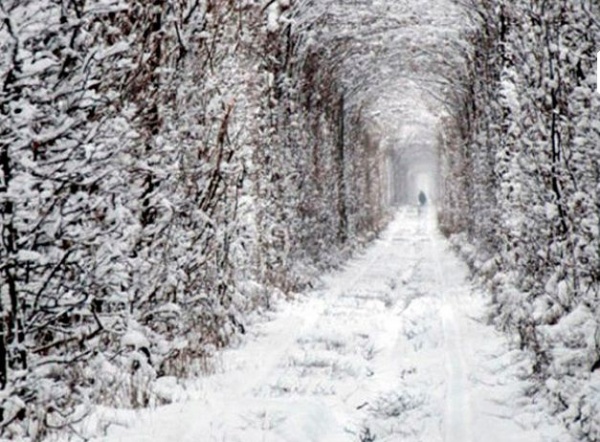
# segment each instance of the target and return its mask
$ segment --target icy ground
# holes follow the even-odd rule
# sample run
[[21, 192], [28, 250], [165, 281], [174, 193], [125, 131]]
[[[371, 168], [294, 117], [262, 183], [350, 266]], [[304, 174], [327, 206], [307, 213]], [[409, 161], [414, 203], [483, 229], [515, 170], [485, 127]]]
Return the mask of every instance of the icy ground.
[[251, 442], [371, 441], [524, 442], [569, 440], [536, 403], [527, 379], [527, 361], [507, 340], [484, 323], [485, 307], [483, 296], [473, 292], [466, 280], [467, 270], [437, 231], [433, 216], [407, 208], [400, 211], [386, 232], [362, 255], [354, 259], [342, 270], [325, 277], [322, 287], [291, 302], [280, 304], [270, 319], [253, 325], [240, 346], [224, 352], [216, 374], [201, 379], [186, 401], [140, 412], [114, 413], [103, 437], [94, 441]]

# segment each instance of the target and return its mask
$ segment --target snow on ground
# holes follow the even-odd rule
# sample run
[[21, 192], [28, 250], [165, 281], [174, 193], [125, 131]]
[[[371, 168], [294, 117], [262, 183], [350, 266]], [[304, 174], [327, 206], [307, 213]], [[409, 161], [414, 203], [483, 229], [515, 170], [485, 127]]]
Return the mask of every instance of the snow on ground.
[[466, 279], [467, 269], [447, 248], [447, 242], [438, 234], [432, 213], [419, 215], [413, 208], [403, 208], [383, 235], [362, 255], [350, 261], [344, 269], [324, 277], [322, 287], [291, 302], [281, 303], [270, 320], [254, 325], [241, 345], [224, 352], [216, 374], [200, 379], [186, 401], [139, 412], [113, 412], [96, 421], [94, 431], [102, 427], [105, 434], [95, 442], [213, 442], [317, 442], [368, 441], [525, 442], [569, 440], [528, 395], [527, 362], [520, 352], [513, 350], [506, 339], [484, 323], [485, 307], [483, 296], [473, 293]]

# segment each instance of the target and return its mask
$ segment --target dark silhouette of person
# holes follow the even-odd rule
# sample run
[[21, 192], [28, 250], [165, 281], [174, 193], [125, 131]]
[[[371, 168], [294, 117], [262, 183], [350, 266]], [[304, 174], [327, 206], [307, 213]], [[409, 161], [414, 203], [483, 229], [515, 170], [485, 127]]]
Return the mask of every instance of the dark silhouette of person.
[[427, 201], [427, 198], [424, 192], [422, 191], [420, 191], [418, 195], [418, 198], [419, 204], [421, 207], [426, 205]]

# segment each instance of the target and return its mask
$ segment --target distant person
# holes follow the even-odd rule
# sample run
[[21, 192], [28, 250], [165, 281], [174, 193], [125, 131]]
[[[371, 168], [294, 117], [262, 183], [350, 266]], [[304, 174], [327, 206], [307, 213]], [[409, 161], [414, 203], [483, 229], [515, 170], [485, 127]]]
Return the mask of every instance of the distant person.
[[419, 205], [422, 207], [426, 205], [427, 203], [427, 198], [424, 192], [422, 191], [420, 191], [418, 195], [418, 197]]

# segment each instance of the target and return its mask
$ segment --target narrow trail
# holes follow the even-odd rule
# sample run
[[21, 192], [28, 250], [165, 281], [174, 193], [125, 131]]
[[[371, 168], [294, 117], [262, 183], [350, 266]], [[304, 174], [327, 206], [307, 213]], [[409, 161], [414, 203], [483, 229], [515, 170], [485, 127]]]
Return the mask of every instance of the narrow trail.
[[473, 293], [466, 281], [467, 269], [447, 248], [447, 244], [437, 231], [433, 214], [418, 214], [413, 208], [404, 208], [381, 237], [360, 256], [350, 261], [344, 269], [324, 277], [322, 287], [291, 302], [280, 304], [270, 320], [255, 324], [243, 344], [224, 353], [217, 373], [201, 379], [186, 401], [141, 412], [107, 426], [108, 418], [100, 419], [108, 429], [97, 441], [254, 442], [421, 441], [425, 442], [534, 441], [552, 440], [543, 430], [544, 416], [532, 410], [523, 393], [528, 384], [519, 378], [527, 365], [504, 339], [481, 321], [485, 311], [482, 297]]
[[436, 288], [442, 303], [440, 310], [444, 339], [444, 349], [446, 384], [445, 389], [445, 405], [443, 427], [444, 442], [474, 442], [472, 430], [474, 422], [470, 388], [465, 354], [470, 351], [470, 340], [464, 336], [459, 317], [461, 311], [456, 299], [469, 294], [464, 285], [464, 276], [462, 272], [452, 268], [448, 268], [447, 264], [442, 258], [444, 252], [440, 247], [441, 241], [437, 239], [433, 224], [429, 223], [430, 248], [429, 262], [434, 264]]

